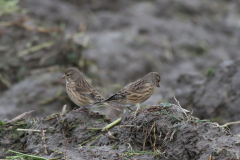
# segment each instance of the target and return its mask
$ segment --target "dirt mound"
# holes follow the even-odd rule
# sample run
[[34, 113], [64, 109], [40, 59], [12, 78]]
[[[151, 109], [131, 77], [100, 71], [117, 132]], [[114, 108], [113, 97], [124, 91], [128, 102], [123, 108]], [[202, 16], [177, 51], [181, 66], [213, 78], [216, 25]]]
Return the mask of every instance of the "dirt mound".
[[[21, 121], [16, 124], [9, 124], [1, 125], [1, 148], [8, 148], [14, 150], [24, 150], [24, 154], [33, 154], [37, 152], [38, 156], [42, 156], [47, 158], [62, 157], [67, 157], [70, 159], [79, 159], [80, 156], [83, 159], [120, 159], [129, 157], [142, 159], [147, 158], [154, 159], [155, 156], [161, 159], [194, 159], [205, 160], [210, 157], [213, 159], [239, 159], [240, 144], [239, 137], [231, 135], [226, 128], [220, 126], [216, 123], [212, 123], [208, 121], [198, 119], [191, 116], [176, 105], [170, 104], [160, 104], [162, 105], [148, 107], [141, 110], [135, 119], [130, 114], [126, 114], [122, 119], [121, 123], [113, 127], [106, 132], [102, 132], [99, 128], [103, 127], [109, 122], [108, 118], [97, 113], [92, 113], [82, 110], [78, 112], [72, 111], [63, 116], [58, 114], [49, 116], [36, 121]], [[44, 154], [45, 149], [42, 143], [42, 134], [34, 132], [24, 133], [20, 131], [16, 131], [16, 128], [26, 128], [38, 130], [46, 130], [45, 139], [46, 149], [48, 153]], [[4, 157], [11, 154], [5, 150], [0, 157]]]

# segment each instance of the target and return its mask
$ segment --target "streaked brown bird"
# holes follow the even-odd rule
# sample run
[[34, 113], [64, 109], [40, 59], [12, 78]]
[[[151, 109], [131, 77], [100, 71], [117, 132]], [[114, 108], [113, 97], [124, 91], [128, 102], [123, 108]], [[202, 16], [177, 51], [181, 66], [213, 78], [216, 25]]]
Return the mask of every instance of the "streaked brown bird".
[[144, 102], [153, 94], [154, 88], [155, 87], [160, 87], [159, 83], [160, 81], [160, 75], [156, 72], [151, 72], [149, 73], [140, 79], [139, 79], [136, 81], [131, 83], [126, 86], [121, 90], [112, 96], [105, 100], [105, 102], [114, 102], [122, 104], [129, 104], [136, 105], [137, 109], [135, 113], [135, 117], [137, 112], [140, 108], [140, 104]]
[[102, 96], [93, 88], [89, 82], [85, 79], [80, 71], [74, 68], [69, 68], [65, 73], [62, 78], [64, 79], [65, 77], [66, 81], [66, 87], [67, 93], [70, 98], [74, 103], [80, 107], [83, 107], [91, 105], [97, 102], [100, 102], [104, 100]]

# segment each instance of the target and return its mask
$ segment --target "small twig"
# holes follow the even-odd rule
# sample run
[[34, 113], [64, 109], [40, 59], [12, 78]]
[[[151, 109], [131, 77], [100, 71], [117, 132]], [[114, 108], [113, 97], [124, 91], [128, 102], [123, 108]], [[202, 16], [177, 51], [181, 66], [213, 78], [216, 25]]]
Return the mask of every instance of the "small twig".
[[[154, 126], [154, 124], [153, 124], [148, 134], [147, 133], [147, 137], [146, 135], [145, 138], [146, 140], [149, 136]], [[152, 144], [151, 140], [151, 136], [150, 139], [150, 143]]]
[[175, 97], [174, 95], [174, 98], [178, 105], [184, 113], [187, 118], [189, 119], [189, 118], [186, 113], [185, 111], [181, 106], [179, 102]]
[[155, 129], [156, 131], [155, 127], [156, 129], [155, 124], [155, 120], [154, 122], [154, 147], [153, 145], [154, 149], [154, 155], [156, 158], [156, 148], [155, 150], [156, 144], [156, 140]]
[[64, 130], [62, 130], [64, 138], [64, 142], [65, 148], [64, 156], [65, 160], [67, 160], [67, 142]]
[[166, 135], [164, 139], [165, 142], [168, 138], [170, 139], [171, 136], [173, 131], [171, 129]]
[[67, 105], [64, 105], [62, 111], [61, 116], [65, 115], [66, 113], [66, 109]]
[[101, 136], [103, 136], [103, 134], [102, 134], [98, 136], [90, 139], [80, 144], [80, 146], [81, 146], [97, 138]]
[[62, 118], [66, 113], [66, 109], [67, 105], [64, 105], [62, 109], [62, 111], [60, 115], [60, 119], [62, 119]]
[[109, 130], [108, 133], [108, 137], [111, 139], [116, 139], [114, 140], [118, 139], [114, 136], [113, 135]]
[[46, 145], [45, 136], [45, 132], [42, 130], [41, 129], [42, 139], [44, 149], [44, 153], [47, 155], [48, 154]]
[[167, 142], [165, 141], [159, 148], [160, 151], [161, 149]]
[[61, 34], [62, 30], [58, 27], [48, 28], [41, 27], [37, 27], [24, 24], [20, 24], [19, 26], [24, 28], [28, 30], [34, 30], [35, 32], [35, 30], [42, 33], [47, 33], [56, 32], [60, 32]]
[[134, 119], [132, 116], [131, 119], [130, 117], [128, 121], [123, 124], [126, 125], [130, 122], [130, 120]]
[[102, 128], [85, 128], [88, 130], [102, 130]]
[[102, 134], [98, 136], [93, 139], [93, 141], [87, 146], [90, 146], [99, 138], [103, 136], [103, 134]]
[[143, 145], [143, 152], [145, 148], [146, 139], [147, 139], [148, 125], [147, 124], [146, 134], [145, 132], [145, 137]]
[[41, 44], [34, 46], [31, 47], [26, 49], [27, 50], [20, 51], [17, 55], [19, 56], [17, 57], [22, 57], [30, 53], [35, 52], [44, 48], [46, 48], [50, 47], [56, 43], [52, 41], [48, 41], [46, 42], [45, 42]]
[[[21, 131], [32, 132], [41, 132], [41, 130], [28, 129], [17, 129], [17, 131]], [[46, 132], [46, 130], [42, 130], [44, 132]]]
[[56, 158], [47, 159], [50, 160], [61, 159], [63, 157], [54, 157]]
[[240, 121], [235, 121], [237, 122], [230, 122], [226, 123], [223, 125], [221, 126], [228, 126], [234, 124], [240, 124]]
[[162, 132], [160, 130], [160, 136], [159, 134], [158, 139], [161, 139]]
[[[20, 156], [22, 157], [26, 157], [24, 158], [28, 157], [32, 159], [44, 160], [48, 160], [45, 158], [36, 156], [30, 155], [25, 154], [11, 150], [9, 150], [9, 152], [14, 153], [18, 155], [21, 155], [19, 156], [15, 156], [13, 157], [20, 158]], [[9, 159], [12, 159], [10, 156], [5, 158]]]
[[118, 142], [113, 146], [110, 148], [113, 149], [119, 144]]
[[20, 115], [11, 120], [11, 122], [15, 122], [21, 119], [27, 115], [30, 114], [36, 110], [31, 110], [31, 111], [23, 113]]
[[37, 150], [36, 150], [36, 152], [35, 156], [36, 156], [41, 152]]
[[[51, 115], [47, 117], [46, 121], [56, 118], [60, 116], [59, 114], [54, 114], [56, 115]], [[49, 117], [49, 118], [48, 119], [48, 117]]]
[[170, 140], [171, 141], [172, 140], [174, 135], [177, 131], [175, 128], [171, 135]]
[[154, 123], [151, 128], [149, 134], [148, 132], [147, 139], [150, 134], [154, 126]]

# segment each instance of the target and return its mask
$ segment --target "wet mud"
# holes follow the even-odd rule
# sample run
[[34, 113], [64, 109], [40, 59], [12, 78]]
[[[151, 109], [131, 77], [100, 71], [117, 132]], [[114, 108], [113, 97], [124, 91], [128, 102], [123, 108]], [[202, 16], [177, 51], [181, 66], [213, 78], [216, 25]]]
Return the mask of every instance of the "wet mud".
[[[138, 159], [193, 159], [204, 160], [209, 158], [214, 159], [239, 159], [240, 143], [239, 137], [231, 134], [228, 128], [206, 120], [201, 120], [192, 116], [189, 112], [184, 110], [178, 106], [173, 104], [165, 103], [166, 104], [157, 105], [144, 108], [139, 112], [135, 119], [130, 113], [125, 115], [120, 123], [107, 131], [95, 130], [93, 128], [101, 128], [107, 125], [111, 119], [97, 113], [90, 113], [86, 110], [70, 111], [65, 115], [57, 114], [39, 119], [33, 122], [28, 120], [1, 125], [1, 151], [5, 148], [21, 151], [27, 154], [31, 154], [38, 153], [38, 155], [49, 159], [59, 157], [64, 157], [70, 159], [125, 159], [123, 158]], [[46, 148], [43, 144], [42, 134], [38, 132], [28, 132], [16, 131], [16, 128], [25, 128], [37, 130], [46, 130], [45, 135], [45, 140]], [[5, 150], [2, 157], [12, 154]]]

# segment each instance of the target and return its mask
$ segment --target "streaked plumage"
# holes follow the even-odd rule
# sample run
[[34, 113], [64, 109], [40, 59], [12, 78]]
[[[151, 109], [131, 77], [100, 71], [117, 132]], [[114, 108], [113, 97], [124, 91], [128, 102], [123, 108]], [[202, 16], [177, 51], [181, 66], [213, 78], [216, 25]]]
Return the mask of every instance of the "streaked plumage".
[[121, 90], [112, 96], [105, 100], [105, 102], [116, 102], [122, 104], [133, 104], [137, 106], [137, 111], [139, 108], [141, 103], [142, 103], [148, 99], [153, 94], [154, 88], [155, 87], [160, 87], [159, 83], [160, 81], [160, 75], [156, 72], [151, 72], [149, 73], [140, 79], [136, 81], [131, 83], [126, 86]]
[[103, 97], [99, 94], [83, 76], [80, 71], [74, 68], [69, 68], [65, 73], [62, 78], [65, 78], [66, 80], [66, 87], [67, 93], [70, 98], [74, 103], [80, 107], [88, 106], [93, 104], [97, 102], [103, 101]]

